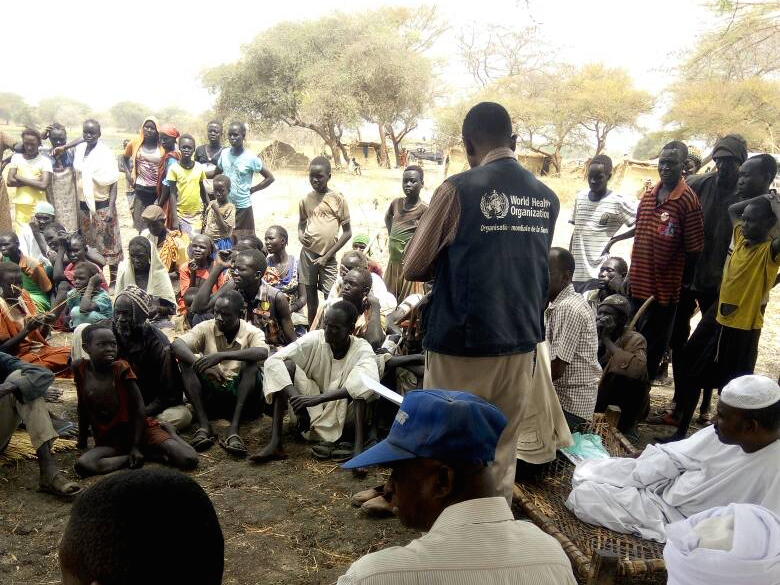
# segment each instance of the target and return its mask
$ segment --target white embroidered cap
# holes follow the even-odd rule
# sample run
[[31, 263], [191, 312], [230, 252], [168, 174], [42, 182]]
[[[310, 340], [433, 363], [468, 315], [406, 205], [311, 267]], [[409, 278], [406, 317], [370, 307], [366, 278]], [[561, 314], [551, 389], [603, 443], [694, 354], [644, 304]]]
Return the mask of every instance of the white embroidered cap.
[[732, 380], [724, 387], [720, 396], [720, 401], [729, 406], [740, 409], [752, 410], [766, 408], [780, 401], [780, 384], [762, 375], [745, 375]]

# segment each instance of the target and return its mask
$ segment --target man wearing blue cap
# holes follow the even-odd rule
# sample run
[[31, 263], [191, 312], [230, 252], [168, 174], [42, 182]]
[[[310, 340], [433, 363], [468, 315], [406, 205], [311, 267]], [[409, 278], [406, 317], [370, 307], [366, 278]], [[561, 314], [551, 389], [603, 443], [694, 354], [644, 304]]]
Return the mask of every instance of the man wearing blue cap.
[[574, 585], [576, 581], [569, 561], [558, 542], [529, 522], [515, 521], [506, 499], [496, 495], [496, 479], [491, 469], [498, 441], [508, 421], [497, 407], [470, 393], [441, 390], [422, 390], [408, 393], [404, 399], [387, 438], [344, 464], [347, 469], [379, 465], [390, 466], [392, 473], [385, 487], [385, 494], [403, 524], [428, 533], [404, 547], [394, 547], [366, 555], [354, 563], [338, 581], [338, 585], [376, 585], [402, 583], [451, 584], [456, 574], [458, 583], [481, 585], [511, 583], [515, 585], [556, 584]]

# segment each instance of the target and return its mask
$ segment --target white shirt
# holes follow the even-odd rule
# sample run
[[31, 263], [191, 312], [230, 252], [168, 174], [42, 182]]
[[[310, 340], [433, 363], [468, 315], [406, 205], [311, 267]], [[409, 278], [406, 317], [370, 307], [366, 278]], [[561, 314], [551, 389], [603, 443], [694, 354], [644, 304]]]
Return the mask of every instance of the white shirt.
[[609, 190], [599, 201], [591, 201], [589, 195], [590, 191], [586, 189], [577, 193], [570, 223], [574, 224], [571, 249], [575, 262], [575, 269], [573, 280], [577, 282], [597, 278], [601, 264], [606, 258], [602, 256], [602, 252], [609, 241], [623, 225], [634, 226], [638, 201]]
[[18, 235], [20, 244], [20, 249], [24, 255], [34, 259], [45, 266], [50, 266], [51, 264], [50, 260], [42, 252], [29, 224], [24, 224], [21, 229]]
[[575, 585], [576, 581], [569, 560], [556, 540], [531, 523], [515, 520], [506, 499], [499, 497], [468, 500], [448, 507], [441, 513], [428, 533], [404, 547], [397, 546], [366, 555], [351, 565], [347, 573], [338, 579], [338, 585], [446, 585]]

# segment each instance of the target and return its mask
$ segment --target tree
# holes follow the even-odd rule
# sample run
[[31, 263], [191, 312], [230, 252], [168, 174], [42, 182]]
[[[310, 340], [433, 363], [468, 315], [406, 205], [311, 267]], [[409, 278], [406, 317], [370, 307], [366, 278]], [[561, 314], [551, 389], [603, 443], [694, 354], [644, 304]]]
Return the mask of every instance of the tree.
[[780, 127], [780, 82], [756, 77], [751, 77], [743, 80], [729, 81], [718, 79], [708, 79], [677, 85], [673, 88], [671, 105], [664, 118], [666, 122], [672, 124], [684, 135], [713, 142], [724, 135], [731, 133], [741, 134], [747, 141], [751, 149], [776, 152], [780, 146], [778, 131]]
[[197, 120], [195, 116], [189, 112], [178, 106], [172, 105], [157, 111], [156, 116], [161, 124], [168, 123], [172, 123], [176, 126], [180, 133], [192, 133], [196, 131]]
[[129, 101], [122, 101], [112, 106], [109, 111], [117, 127], [134, 132], [139, 130], [144, 120], [152, 110], [140, 103]]
[[83, 121], [91, 116], [91, 108], [86, 104], [77, 100], [61, 96], [56, 96], [49, 98], [43, 99], [39, 102], [38, 109], [38, 115], [42, 122], [47, 125], [56, 122], [68, 127], [80, 126]]
[[0, 116], [4, 121], [7, 126], [12, 120], [20, 122], [19, 115], [27, 111], [29, 107], [21, 96], [15, 93], [7, 92], [0, 92]]
[[638, 160], [646, 160], [653, 159], [658, 157], [661, 149], [664, 145], [673, 140], [678, 140], [682, 138], [679, 134], [667, 131], [658, 131], [648, 133], [642, 136], [635, 146], [632, 152], [632, 158]]
[[637, 118], [653, 109], [653, 98], [649, 93], [635, 88], [631, 77], [626, 70], [606, 68], [603, 64], [587, 64], [575, 73], [571, 82], [575, 96], [573, 107], [580, 112], [582, 128], [591, 133], [596, 143], [595, 154], [599, 154], [604, 150], [609, 133], [618, 128], [637, 128]]
[[462, 100], [454, 104], [437, 108], [434, 112], [434, 128], [435, 136], [434, 141], [439, 149], [446, 151], [460, 144], [462, 140], [462, 124], [468, 109], [477, 101], [469, 100]]

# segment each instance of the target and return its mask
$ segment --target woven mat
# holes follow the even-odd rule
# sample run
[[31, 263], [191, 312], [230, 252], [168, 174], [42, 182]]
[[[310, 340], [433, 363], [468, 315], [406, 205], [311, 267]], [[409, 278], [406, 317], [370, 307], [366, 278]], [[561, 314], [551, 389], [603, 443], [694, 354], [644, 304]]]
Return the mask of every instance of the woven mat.
[[[11, 465], [18, 461], [36, 459], [36, 453], [30, 441], [29, 435], [23, 431], [15, 431], [8, 445], [4, 450], [0, 451], [0, 466]], [[76, 450], [76, 440], [57, 439], [53, 443], [51, 451], [58, 452]]]

